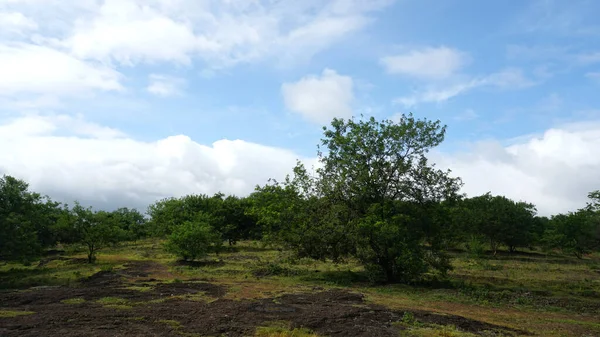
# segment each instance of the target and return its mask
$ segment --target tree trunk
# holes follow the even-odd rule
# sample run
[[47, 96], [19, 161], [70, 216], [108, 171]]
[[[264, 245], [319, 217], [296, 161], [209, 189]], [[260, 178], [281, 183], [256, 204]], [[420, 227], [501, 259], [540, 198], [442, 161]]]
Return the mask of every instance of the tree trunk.
[[94, 262], [94, 246], [92, 245], [88, 245], [88, 263], [90, 264]]

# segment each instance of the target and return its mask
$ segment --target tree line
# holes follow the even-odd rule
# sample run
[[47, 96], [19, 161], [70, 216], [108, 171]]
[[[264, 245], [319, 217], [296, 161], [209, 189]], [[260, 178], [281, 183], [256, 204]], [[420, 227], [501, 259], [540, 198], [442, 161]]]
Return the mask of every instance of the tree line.
[[578, 210], [549, 217], [539, 216], [534, 204], [488, 193], [473, 198], [460, 193], [462, 182], [449, 171], [439, 170], [427, 160], [427, 153], [444, 141], [446, 129], [440, 122], [416, 118], [410, 113], [398, 121], [369, 119], [334, 119], [329, 127], [323, 127], [323, 137], [318, 148], [319, 167], [308, 169], [299, 161], [285, 181], [270, 180], [246, 197], [201, 194], [160, 200], [149, 206], [144, 215], [136, 209], [122, 208], [110, 212], [83, 207], [77, 202], [71, 207], [31, 191], [26, 182], [7, 175], [0, 178], [0, 260], [30, 261], [39, 257], [46, 249], [61, 244], [77, 244], [86, 248], [89, 263], [94, 262], [96, 252], [106, 246], [147, 237], [165, 238], [165, 248], [186, 261], [201, 258], [211, 253], [219, 253], [224, 245], [234, 245], [241, 240], [258, 240], [291, 252], [294, 256], [337, 262], [352, 258], [360, 262], [373, 280], [388, 282], [411, 282], [430, 272], [444, 276], [451, 268], [449, 250], [461, 248], [474, 255], [495, 254], [501, 249], [513, 252], [524, 248], [562, 251], [580, 258], [600, 248], [600, 191], [589, 192], [589, 203]]

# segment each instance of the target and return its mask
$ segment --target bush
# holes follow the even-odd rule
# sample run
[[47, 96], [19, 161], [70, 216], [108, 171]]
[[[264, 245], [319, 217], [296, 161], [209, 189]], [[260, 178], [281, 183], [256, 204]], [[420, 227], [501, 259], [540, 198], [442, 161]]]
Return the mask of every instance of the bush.
[[479, 238], [476, 236], [472, 236], [465, 245], [465, 247], [470, 257], [475, 258], [479, 258], [484, 256], [485, 254], [486, 246], [484, 242]]
[[181, 225], [176, 227], [169, 237], [165, 247], [167, 251], [176, 255], [186, 261], [205, 257], [210, 253], [218, 253], [222, 245], [222, 240], [220, 236], [208, 223], [202, 222], [194, 222], [188, 221]]

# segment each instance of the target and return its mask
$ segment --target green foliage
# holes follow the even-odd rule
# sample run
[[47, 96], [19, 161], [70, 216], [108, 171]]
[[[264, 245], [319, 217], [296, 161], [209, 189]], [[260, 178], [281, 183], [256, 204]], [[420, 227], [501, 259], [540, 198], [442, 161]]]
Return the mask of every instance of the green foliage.
[[48, 198], [34, 192], [29, 191], [29, 185], [23, 181], [7, 175], [0, 177], [0, 260], [21, 261], [30, 261], [39, 256], [44, 248], [54, 245], [56, 241], [54, 225], [61, 213], [60, 204], [53, 202]]
[[482, 239], [479, 237], [475, 235], [471, 235], [467, 242], [466, 241], [465, 247], [470, 256], [474, 258], [479, 258], [484, 256], [485, 254], [486, 246]]
[[526, 247], [532, 244], [536, 237], [536, 232], [535, 207], [531, 204], [523, 202], [517, 202], [502, 196], [492, 196], [489, 192], [483, 195], [463, 200], [461, 206], [464, 212], [462, 219], [464, 221], [463, 226], [463, 233], [468, 237], [475, 235], [483, 235], [487, 240], [495, 256], [500, 245], [504, 245], [508, 247], [509, 251], [513, 252], [519, 247]]
[[128, 234], [119, 226], [118, 219], [112, 216], [109, 212], [101, 211], [94, 212], [91, 207], [85, 208], [76, 202], [70, 212], [64, 214], [59, 220], [58, 226], [64, 234], [67, 242], [74, 243], [80, 243], [87, 248], [88, 263], [93, 263], [96, 259], [96, 252], [100, 249], [109, 245], [126, 239]]
[[209, 223], [209, 215], [197, 216], [196, 221], [188, 221], [177, 227], [169, 236], [165, 247], [167, 251], [176, 255], [186, 261], [205, 257], [210, 253], [218, 253], [222, 245], [222, 239], [220, 236]]
[[550, 223], [544, 236], [544, 243], [547, 248], [557, 248], [565, 252], [573, 254], [578, 258], [582, 258], [582, 256], [600, 248], [600, 218], [599, 214], [588, 209], [581, 209], [579, 211], [556, 215], [551, 218]]
[[186, 222], [195, 221], [199, 214], [209, 215], [208, 223], [231, 245], [242, 239], [258, 238], [260, 234], [253, 216], [247, 211], [251, 206], [251, 201], [246, 198], [240, 198], [233, 196], [224, 197], [220, 192], [211, 197], [204, 195], [189, 195], [178, 199], [172, 198], [159, 201], [149, 207], [148, 212], [151, 218], [149, 225], [154, 235], [161, 236], [169, 235]]
[[449, 267], [448, 259], [443, 252], [446, 241], [446, 222], [438, 216], [443, 213], [438, 204], [443, 200], [451, 200], [457, 197], [460, 181], [428, 164], [425, 154], [443, 141], [445, 130], [438, 121], [417, 120], [410, 115], [402, 117], [398, 124], [388, 120], [380, 122], [372, 118], [362, 121], [334, 119], [330, 129], [325, 128], [322, 143], [326, 148], [327, 154], [318, 150], [322, 165], [312, 177], [300, 162], [294, 170], [294, 178], [257, 188], [254, 198], [255, 202], [252, 212], [258, 217], [268, 240], [282, 244], [299, 255], [320, 259], [330, 258], [337, 262], [347, 256], [355, 256], [374, 275], [380, 275], [383, 281], [409, 281], [417, 279], [430, 268], [445, 274]]

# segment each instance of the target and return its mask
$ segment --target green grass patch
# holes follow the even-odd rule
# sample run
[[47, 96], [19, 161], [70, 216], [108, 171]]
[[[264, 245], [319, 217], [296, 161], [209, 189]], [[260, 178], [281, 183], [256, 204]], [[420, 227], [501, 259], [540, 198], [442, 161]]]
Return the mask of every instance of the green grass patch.
[[136, 291], [144, 292], [151, 291], [153, 288], [149, 286], [129, 286], [124, 288], [125, 289]]
[[4, 310], [0, 310], [0, 318], [10, 318], [19, 316], [35, 314], [35, 312], [31, 311], [20, 311]]
[[478, 336], [468, 332], [459, 331], [456, 327], [452, 326], [443, 326], [429, 325], [431, 326], [412, 327], [400, 332], [400, 336], [413, 337], [475, 337]]
[[115, 309], [120, 310], [128, 310], [133, 308], [132, 306], [123, 304], [110, 304], [108, 305], [103, 305], [103, 308]]
[[165, 324], [169, 326], [174, 329], [179, 329], [183, 327], [183, 325], [178, 321], [174, 320], [170, 320], [162, 319], [164, 320], [159, 320], [156, 322], [160, 323]]
[[66, 304], [73, 305], [77, 304], [81, 304], [85, 302], [86, 302], [86, 300], [82, 298], [74, 298], [70, 299], [62, 300], [61, 303]]
[[319, 337], [319, 335], [308, 329], [304, 328], [297, 328], [293, 329], [289, 328], [290, 322], [276, 321], [277, 322], [272, 322], [266, 326], [256, 328], [255, 337]]
[[96, 303], [105, 305], [118, 304], [125, 304], [129, 302], [125, 299], [116, 297], [104, 297], [96, 301]]

